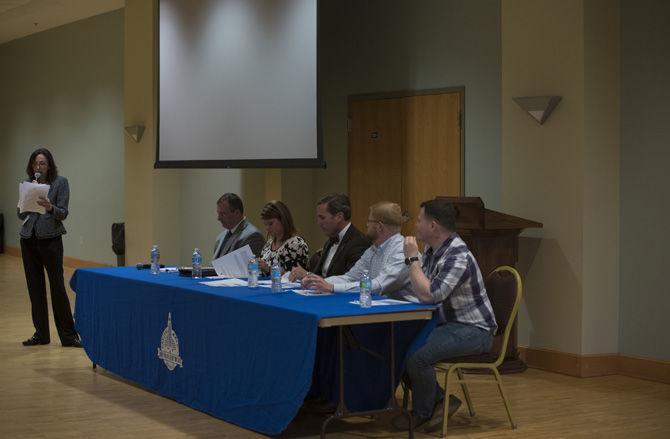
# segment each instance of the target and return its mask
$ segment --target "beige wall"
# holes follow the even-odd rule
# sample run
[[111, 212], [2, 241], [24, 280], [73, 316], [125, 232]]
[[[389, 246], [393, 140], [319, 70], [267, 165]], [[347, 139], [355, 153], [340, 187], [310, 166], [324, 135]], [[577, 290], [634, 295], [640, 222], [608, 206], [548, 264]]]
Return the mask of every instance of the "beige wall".
[[583, 287], [582, 354], [619, 352], [618, 344], [619, 310], [619, 239], [620, 97], [620, 10], [618, 1], [606, 0], [585, 0], [584, 5], [585, 28], [584, 41], [585, 72], [584, 77], [585, 100], [584, 105], [584, 166], [583, 257], [584, 265]]
[[[148, 260], [149, 250], [154, 243], [160, 245], [162, 261], [168, 264], [188, 264], [194, 247], [200, 248], [207, 264], [212, 253], [215, 239], [222, 229], [216, 218], [215, 203], [221, 194], [233, 191], [244, 199], [246, 216], [260, 228], [259, 212], [267, 200], [286, 198], [282, 192], [283, 180], [294, 181], [293, 174], [311, 179], [311, 171], [277, 170], [273, 169], [251, 170], [154, 169], [155, 149], [155, 97], [154, 76], [155, 72], [154, 9], [153, 2], [145, 0], [127, 0], [125, 9], [126, 19], [124, 56], [124, 99], [125, 125], [141, 124], [147, 126], [142, 141], [138, 144], [127, 136], [125, 142], [125, 183], [127, 264]], [[304, 214], [305, 206], [312, 204], [311, 182], [304, 184], [300, 178], [293, 186], [297, 189], [304, 185], [310, 198], [293, 195], [296, 214]], [[312, 232], [312, 225], [308, 224], [308, 234]]]
[[63, 238], [65, 256], [108, 264], [117, 263], [111, 247], [111, 223], [124, 220], [123, 167], [123, 41], [124, 11], [118, 10], [38, 33], [0, 45], [0, 212], [4, 213], [5, 245], [18, 248], [21, 222], [15, 214], [19, 181], [26, 178], [26, 165], [31, 152], [39, 146], [47, 146], [53, 154], [60, 174], [68, 178], [70, 187], [70, 213], [64, 224], [68, 232]]
[[131, 264], [141, 261], [147, 262], [149, 250], [154, 243], [161, 247], [162, 260], [172, 264], [178, 262], [180, 241], [178, 213], [180, 199], [179, 194], [180, 177], [178, 170], [153, 170], [155, 151], [155, 97], [154, 76], [155, 72], [154, 51], [154, 8], [151, 1], [126, 1], [126, 20], [124, 44], [124, 125], [144, 125], [146, 129], [141, 142], [137, 143], [128, 136], [125, 137], [125, 163], [126, 263]]
[[[146, 0], [128, 0], [126, 8], [128, 19], [126, 33], [126, 123], [133, 124], [142, 121], [147, 125], [146, 140], [139, 144], [126, 140], [126, 217], [128, 240], [128, 263], [145, 260], [152, 242], [161, 245], [163, 261], [178, 263], [188, 263], [192, 248], [198, 245], [206, 256], [221, 228], [215, 219], [214, 202], [222, 192], [238, 192], [243, 199], [249, 219], [260, 227], [258, 213], [263, 204], [271, 198], [282, 198], [291, 208], [299, 230], [314, 251], [322, 245], [324, 238], [314, 221], [314, 205], [317, 199], [329, 192], [347, 192], [347, 96], [358, 93], [368, 93], [392, 90], [414, 90], [466, 85], [466, 193], [483, 197], [488, 206], [495, 208], [500, 203], [499, 126], [499, 2], [482, 0], [468, 2], [423, 0], [419, 2], [404, 0], [378, 14], [388, 4], [384, 1], [332, 0], [320, 4], [320, 72], [325, 159], [328, 164], [327, 169], [241, 170], [153, 170], [154, 138], [151, 84], [151, 2]], [[177, 186], [179, 197], [169, 195]]]
[[[613, 2], [574, 0], [559, 2], [548, 0], [509, 1], [502, 2], [502, 167], [503, 211], [543, 222], [545, 230], [527, 232], [521, 241], [520, 266], [525, 275], [525, 300], [519, 323], [519, 344], [574, 353], [608, 353], [617, 351], [618, 245], [618, 115], [618, 5]], [[564, 99], [542, 127], [511, 100], [513, 96], [560, 95]]]
[[[525, 307], [519, 322], [519, 344], [577, 353], [581, 351], [582, 285], [583, 148], [584, 144], [583, 111], [584, 94], [583, 73], [583, 9], [581, 0], [558, 2], [550, 0], [502, 1], [501, 15], [502, 27], [502, 205], [505, 212], [544, 223], [543, 231], [526, 233], [520, 253], [520, 265], [525, 271]], [[541, 126], [511, 100], [513, 96], [561, 95], [563, 100], [546, 123]], [[541, 236], [536, 243], [532, 236]]]
[[465, 195], [482, 197], [487, 207], [500, 208], [500, 2], [496, 0], [370, 0], [322, 0], [320, 5], [319, 38], [321, 91], [325, 157], [329, 168], [314, 171], [314, 183], [318, 196], [328, 192], [346, 190], [348, 184], [347, 129], [347, 99], [349, 95], [455, 87], [465, 87]]
[[670, 181], [670, 160], [668, 110], [670, 98], [670, 2], [662, 0], [622, 0], [621, 5], [621, 200], [620, 208], [621, 234], [620, 242], [621, 284], [619, 330], [619, 351], [627, 355], [670, 361], [670, 332], [668, 328], [668, 312], [670, 308], [670, 289], [666, 276], [670, 235], [668, 231], [668, 219], [670, 215], [670, 197], [666, 194]]

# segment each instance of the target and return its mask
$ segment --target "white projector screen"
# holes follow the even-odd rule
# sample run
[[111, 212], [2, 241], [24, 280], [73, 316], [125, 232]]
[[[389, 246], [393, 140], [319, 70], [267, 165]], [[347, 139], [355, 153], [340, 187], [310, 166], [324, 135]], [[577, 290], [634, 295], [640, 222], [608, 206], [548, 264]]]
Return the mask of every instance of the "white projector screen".
[[162, 168], [323, 167], [317, 83], [317, 0], [158, 0], [159, 57], [158, 62], [158, 117], [156, 167]]

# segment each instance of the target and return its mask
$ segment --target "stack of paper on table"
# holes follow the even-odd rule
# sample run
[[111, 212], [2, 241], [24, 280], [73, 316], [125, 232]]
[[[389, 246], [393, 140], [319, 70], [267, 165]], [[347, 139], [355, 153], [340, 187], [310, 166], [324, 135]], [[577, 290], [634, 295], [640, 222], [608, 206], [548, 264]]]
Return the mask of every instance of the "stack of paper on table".
[[247, 281], [235, 278], [228, 278], [224, 279], [209, 281], [199, 282], [202, 284], [214, 287], [238, 286], [247, 286]]
[[[392, 305], [405, 304], [409, 304], [410, 302], [403, 301], [394, 299], [390, 299], [386, 298], [388, 299], [373, 300], [371, 304], [373, 306], [383, 306]], [[360, 306], [360, 302], [357, 300], [356, 300], [348, 302], [351, 304], [358, 305]]]

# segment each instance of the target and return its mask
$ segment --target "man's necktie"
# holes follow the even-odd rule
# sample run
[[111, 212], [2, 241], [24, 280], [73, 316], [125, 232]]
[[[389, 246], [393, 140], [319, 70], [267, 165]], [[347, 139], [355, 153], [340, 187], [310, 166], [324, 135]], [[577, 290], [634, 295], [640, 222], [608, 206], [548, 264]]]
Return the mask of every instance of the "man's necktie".
[[232, 235], [232, 233], [229, 229], [224, 238], [219, 248], [219, 252], [216, 256], [216, 258], [222, 256], [222, 253], [227, 243]]

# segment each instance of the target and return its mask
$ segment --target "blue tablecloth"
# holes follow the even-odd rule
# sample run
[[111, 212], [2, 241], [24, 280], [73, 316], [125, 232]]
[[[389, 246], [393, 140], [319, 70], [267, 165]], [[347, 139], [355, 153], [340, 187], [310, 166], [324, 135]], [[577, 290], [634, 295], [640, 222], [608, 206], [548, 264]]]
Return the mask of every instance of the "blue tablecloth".
[[[93, 362], [112, 372], [189, 406], [244, 427], [268, 434], [277, 434], [284, 430], [299, 409], [312, 381], [318, 323], [321, 318], [407, 310], [425, 309], [425, 306], [411, 304], [363, 309], [347, 302], [358, 298], [353, 294], [307, 297], [290, 292], [272, 293], [266, 288], [229, 287], [217, 288], [200, 284], [196, 279], [180, 277], [175, 273], [152, 275], [147, 271], [130, 267], [76, 270], [70, 283], [76, 293], [75, 320], [87, 354]], [[386, 392], [376, 390], [374, 385], [363, 386], [373, 395], [353, 391], [346, 401], [354, 409], [382, 407], [388, 397], [388, 384], [379, 368], [365, 371], [363, 364], [371, 359], [353, 354], [348, 363], [347, 384], [355, 388], [361, 383], [377, 382], [377, 387], [386, 387]], [[421, 343], [429, 330], [425, 320], [396, 324], [398, 367], [412, 343]], [[379, 342], [381, 351], [386, 356], [383, 340], [388, 340], [377, 325], [361, 325], [357, 336], [373, 344]]]

